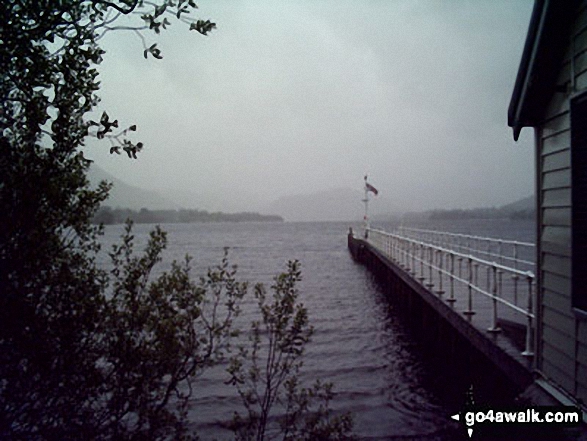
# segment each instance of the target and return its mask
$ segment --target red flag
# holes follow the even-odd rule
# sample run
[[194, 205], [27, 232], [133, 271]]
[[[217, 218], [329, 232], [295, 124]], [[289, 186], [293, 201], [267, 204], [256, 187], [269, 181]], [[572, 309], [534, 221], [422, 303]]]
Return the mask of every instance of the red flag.
[[370, 184], [366, 182], [366, 186], [367, 190], [372, 192], [376, 195], [378, 195], [378, 190]]

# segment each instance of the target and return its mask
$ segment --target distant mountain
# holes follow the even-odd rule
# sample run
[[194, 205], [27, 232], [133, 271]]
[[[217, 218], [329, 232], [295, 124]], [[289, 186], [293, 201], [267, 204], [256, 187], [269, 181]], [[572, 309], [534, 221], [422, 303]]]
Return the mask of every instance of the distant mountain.
[[90, 168], [88, 175], [91, 185], [96, 187], [100, 181], [104, 180], [113, 183], [113, 188], [111, 189], [109, 197], [102, 205], [117, 208], [128, 208], [138, 210], [142, 208], [157, 209], [176, 209], [181, 208], [181, 206], [156, 192], [144, 189], [130, 185], [108, 173], [96, 165], [94, 163]]
[[364, 207], [361, 201], [363, 197], [363, 193], [358, 190], [346, 188], [340, 188], [309, 194], [302, 194], [286, 196], [282, 197], [263, 207], [260, 211], [263, 213], [278, 213], [285, 218], [286, 221], [352, 221], [362, 219]]
[[440, 209], [430, 210], [419, 213], [406, 213], [403, 219], [427, 219], [431, 220], [450, 219], [535, 219], [535, 200], [533, 195], [499, 207], [485, 207], [469, 209]]
[[100, 208], [93, 219], [93, 223], [114, 224], [122, 224], [129, 218], [138, 224], [147, 223], [147, 224], [164, 223], [198, 223], [221, 222], [283, 222], [283, 218], [275, 215], [262, 215], [258, 213], [249, 212], [233, 213], [211, 212], [196, 210], [151, 210], [144, 208], [139, 210], [121, 209], [114, 209], [107, 206]]
[[500, 209], [508, 212], [512, 212], [524, 210], [534, 210], [536, 201], [535, 195], [531, 195], [527, 197], [513, 202], [502, 206], [501, 205]]
[[235, 213], [237, 212], [258, 211], [259, 207], [258, 198], [254, 195], [248, 194], [237, 188], [220, 188], [216, 185], [212, 191], [208, 188], [208, 192], [200, 192], [196, 190], [177, 189], [161, 188], [156, 191], [169, 200], [187, 209], [194, 209], [205, 210], [214, 212], [218, 211]]

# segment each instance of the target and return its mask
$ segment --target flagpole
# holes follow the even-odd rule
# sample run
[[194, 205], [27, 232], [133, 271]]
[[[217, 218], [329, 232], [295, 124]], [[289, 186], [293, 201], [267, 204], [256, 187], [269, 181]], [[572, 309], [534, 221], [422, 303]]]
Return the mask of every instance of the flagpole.
[[369, 222], [368, 211], [368, 205], [369, 201], [368, 192], [369, 190], [367, 184], [367, 176], [366, 174], [364, 178], [365, 182], [365, 187], [364, 185], [365, 195], [363, 201], [365, 205], [364, 224], [364, 228], [365, 230], [364, 235], [366, 239], [368, 236], [368, 230], [370, 226]]

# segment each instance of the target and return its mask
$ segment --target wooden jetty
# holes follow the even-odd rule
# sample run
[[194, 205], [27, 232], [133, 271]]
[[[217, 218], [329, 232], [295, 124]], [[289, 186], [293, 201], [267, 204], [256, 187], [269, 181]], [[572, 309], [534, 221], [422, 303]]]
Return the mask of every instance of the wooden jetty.
[[[452, 377], [443, 380], [457, 385], [457, 395], [465, 397], [465, 390], [472, 386], [483, 398], [492, 402], [510, 402], [532, 385], [534, 379], [532, 372], [534, 333], [532, 307], [533, 272], [511, 268], [511, 272], [521, 278], [504, 277], [503, 265], [444, 247], [439, 244], [426, 243], [411, 237], [369, 229], [366, 237], [355, 237], [351, 231], [348, 236], [348, 247], [354, 259], [368, 267], [376, 277], [385, 293], [399, 311], [404, 320], [419, 336], [426, 349], [438, 362], [437, 367]], [[513, 299], [514, 283], [517, 298]], [[517, 308], [509, 308], [506, 303], [516, 306], [515, 299]]]

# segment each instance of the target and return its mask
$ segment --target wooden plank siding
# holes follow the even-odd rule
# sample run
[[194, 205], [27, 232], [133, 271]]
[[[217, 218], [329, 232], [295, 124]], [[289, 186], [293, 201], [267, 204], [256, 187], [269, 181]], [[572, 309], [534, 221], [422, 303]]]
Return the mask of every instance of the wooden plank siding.
[[[548, 105], [546, 112], [547, 115], [555, 115], [563, 113], [568, 111], [570, 106], [568, 98], [566, 94], [560, 93], [555, 93], [551, 99]], [[556, 85], [563, 87], [569, 87], [570, 81], [570, 73], [567, 73], [568, 77], [563, 82], [562, 78], [564, 77], [560, 77]]]
[[[569, 298], [563, 294], [556, 291], [550, 290], [545, 288], [545, 297], [543, 301], [543, 306], [552, 310], [552, 311], [562, 315], [566, 315], [566, 312], [571, 308], [571, 302]], [[565, 332], [568, 336], [572, 337], [574, 336], [574, 332]], [[557, 328], [559, 331], [564, 332], [564, 330], [560, 328]], [[548, 322], [545, 326], [549, 326]]]
[[[542, 260], [542, 269], [549, 271], [553, 274], [564, 277], [571, 279], [571, 264], [570, 259], [564, 256], [560, 256], [548, 253], [545, 253]], [[568, 306], [570, 307], [570, 302]]]
[[574, 369], [568, 369], [569, 365], [572, 368], [574, 364], [575, 351], [573, 346], [571, 355], [567, 353], [554, 343], [546, 342], [543, 349], [545, 358], [547, 358], [552, 365], [557, 367], [562, 372], [563, 372], [570, 382], [572, 386], [566, 390], [572, 390], [574, 389], [573, 383]]
[[587, 367], [587, 345], [579, 342], [577, 344], [577, 362], [578, 366], [583, 366]]
[[577, 334], [578, 338], [583, 344], [587, 345], [587, 322], [583, 321], [579, 321], [578, 325]]
[[[572, 337], [575, 333], [575, 321], [574, 317], [566, 313], [562, 313], [555, 310], [543, 304], [542, 307], [543, 308], [542, 315], [543, 313], [544, 327], [549, 326], [560, 331]], [[544, 293], [548, 296], [549, 292], [548, 291]], [[552, 295], [552, 292], [549, 294]]]
[[575, 76], [576, 88], [581, 89], [586, 88], [587, 84], [587, 52], [583, 52], [580, 54], [575, 56]]
[[575, 394], [578, 397], [582, 397], [587, 396], [587, 387], [584, 387], [580, 385], [582, 384], [578, 384], [577, 387]]
[[551, 346], [561, 353], [567, 358], [572, 366], [575, 355], [575, 343], [573, 337], [569, 338], [569, 335], [551, 327], [545, 326], [544, 329], [544, 333], [548, 335], [548, 341]]
[[559, 113], [552, 114], [548, 114], [545, 119], [542, 126], [543, 131], [542, 135], [543, 139], [560, 132], [564, 130], [570, 130], [570, 114], [568, 109]]
[[583, 89], [587, 88], [587, 71], [585, 71], [580, 74], [576, 76], [576, 87], [579, 89]]
[[570, 129], [564, 129], [558, 132], [554, 132], [550, 135], [543, 138], [543, 148], [542, 153], [544, 155], [570, 149], [571, 142], [570, 141]]
[[572, 243], [571, 156], [571, 130], [570, 97], [587, 89], [587, 1], [582, 1], [576, 13], [563, 60], [560, 65], [556, 81], [557, 89], [551, 98], [538, 131], [538, 153], [537, 160], [539, 212], [538, 222], [539, 250], [538, 281], [541, 301], [539, 318], [538, 355], [537, 366], [545, 376], [587, 403], [587, 322], [577, 318], [572, 308], [572, 292], [571, 282], [572, 272], [571, 247]]
[[[582, 9], [575, 19], [574, 30], [574, 55], [575, 93], [582, 91], [587, 89], [587, 1], [582, 2]], [[583, 400], [587, 400], [587, 322], [576, 319], [576, 333], [575, 338], [576, 343], [575, 366], [575, 385], [574, 392], [577, 397]]]
[[571, 193], [570, 188], [563, 188], [561, 189], [543, 189], [543, 193], [542, 202], [544, 208], [557, 207], [571, 207]]
[[556, 170], [549, 172], [544, 172], [542, 182], [542, 189], [547, 190], [561, 188], [570, 188], [571, 178], [570, 173], [570, 169], [564, 169], [560, 170]]
[[553, 171], [563, 169], [570, 169], [570, 150], [565, 150], [554, 153], [545, 155], [542, 156], [542, 166], [543, 172]]
[[548, 253], [561, 256], [567, 256], [570, 260], [571, 254], [571, 250], [569, 246], [567, 246], [551, 242], [542, 242], [541, 245], [541, 252], [544, 256], [544, 253]]
[[[587, 321], [577, 321], [577, 328], [576, 361], [576, 367], [577, 371], [576, 376], [575, 394], [583, 399], [587, 396]], [[583, 390], [585, 393], [581, 394]]]
[[576, 377], [576, 383], [581, 384], [587, 384], [587, 366], [586, 366], [582, 364], [577, 364]]
[[[543, 263], [542, 267], [543, 277], [543, 288], [551, 293], [555, 293], [560, 295], [569, 297], [570, 302], [571, 283], [571, 279], [569, 278], [557, 275], [548, 268], [548, 270], [545, 269], [545, 265]], [[574, 317], [570, 312], [570, 308], [566, 311], [558, 311], [564, 314], [568, 314], [569, 317]], [[545, 304], [547, 299], [544, 299]]]
[[[557, 226], [543, 225], [541, 238], [542, 242], [550, 242], [562, 245], [566, 247], [571, 247], [571, 229], [566, 226]], [[556, 191], [555, 189], [550, 192]], [[565, 208], [567, 205], [564, 205]]]
[[565, 389], [572, 392], [574, 388], [574, 374], [571, 376], [565, 366], [561, 367], [559, 364], [558, 354], [551, 350], [550, 346], [544, 347], [544, 359], [542, 365], [542, 372], [551, 380], [557, 383]]
[[583, 75], [587, 70], [587, 50], [584, 50], [579, 53], [576, 53], [574, 60], [574, 67], [576, 75], [576, 78]]
[[558, 207], [554, 208], [542, 208], [542, 221], [544, 225], [558, 225], [571, 226], [571, 214], [570, 207]]

